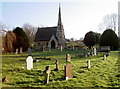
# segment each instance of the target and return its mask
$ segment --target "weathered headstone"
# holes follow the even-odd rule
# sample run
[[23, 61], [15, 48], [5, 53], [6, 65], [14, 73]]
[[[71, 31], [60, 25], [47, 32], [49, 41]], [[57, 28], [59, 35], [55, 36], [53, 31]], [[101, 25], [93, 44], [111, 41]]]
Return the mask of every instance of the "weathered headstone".
[[62, 49], [63, 49], [61, 45], [60, 48], [60, 49], [62, 53]]
[[45, 52], [45, 46], [42, 46], [42, 51]]
[[17, 47], [15, 54], [18, 54], [18, 49]]
[[90, 62], [90, 60], [88, 60], [87, 63], [88, 64], [88, 68], [90, 68], [91, 67]]
[[43, 71], [44, 77], [44, 84], [48, 84], [49, 82], [49, 76], [51, 71], [49, 66], [46, 66], [45, 70]]
[[107, 60], [107, 58], [105, 54], [103, 60]]
[[96, 48], [94, 48], [94, 55], [96, 55]]
[[28, 49], [28, 56], [31, 56], [32, 55], [32, 51], [30, 47]]
[[59, 63], [57, 59], [55, 63], [56, 64], [56, 68], [53, 70], [58, 71], [59, 70], [58, 63]]
[[71, 58], [70, 54], [66, 54], [66, 62], [71, 62]]
[[72, 68], [71, 64], [66, 64], [65, 69], [65, 79], [68, 80], [68, 79], [73, 77], [72, 74]]
[[26, 60], [26, 66], [27, 70], [31, 70], [33, 67], [33, 60], [32, 56], [28, 56]]
[[22, 47], [20, 47], [20, 52], [22, 55]]

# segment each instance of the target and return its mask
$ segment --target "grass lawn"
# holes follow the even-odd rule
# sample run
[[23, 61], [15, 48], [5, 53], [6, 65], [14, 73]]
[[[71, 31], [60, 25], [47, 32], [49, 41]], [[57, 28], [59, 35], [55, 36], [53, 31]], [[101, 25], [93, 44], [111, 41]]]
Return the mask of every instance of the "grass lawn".
[[[74, 55], [78, 54], [74, 51], [70, 50], [65, 50], [61, 52], [59, 51], [61, 50], [53, 50], [50, 52], [46, 51], [46, 52], [35, 51], [32, 53], [33, 59], [43, 57], [51, 58], [53, 60], [49, 60], [39, 59], [41, 61], [37, 62], [34, 62], [33, 65], [33, 69], [31, 70], [26, 70], [26, 59], [28, 54], [25, 52], [21, 57], [21, 54], [16, 55], [13, 53], [2, 54], [2, 77], [7, 77], [8, 79], [8, 81], [2, 83], [2, 87], [119, 87], [118, 81], [120, 76], [120, 73], [118, 73], [118, 51], [111, 51], [111, 55], [105, 61], [101, 59], [103, 59], [103, 54], [105, 53], [98, 53], [100, 54], [96, 56], [92, 56], [84, 58], [77, 57]], [[66, 64], [66, 54], [68, 53], [70, 54], [72, 58], [71, 58], [72, 72], [73, 78], [66, 80], [63, 79], [64, 73], [64, 67]], [[50, 66], [50, 67], [52, 71], [50, 74], [50, 79], [49, 84], [43, 84], [44, 76], [43, 77], [43, 72], [46, 66]], [[58, 71], [53, 71], [55, 68], [55, 62], [56, 58], [59, 62], [59, 66], [60, 70]], [[87, 60], [90, 59], [91, 61], [91, 68], [88, 69], [87, 66]], [[78, 50], [79, 53], [83, 53], [83, 50]]]

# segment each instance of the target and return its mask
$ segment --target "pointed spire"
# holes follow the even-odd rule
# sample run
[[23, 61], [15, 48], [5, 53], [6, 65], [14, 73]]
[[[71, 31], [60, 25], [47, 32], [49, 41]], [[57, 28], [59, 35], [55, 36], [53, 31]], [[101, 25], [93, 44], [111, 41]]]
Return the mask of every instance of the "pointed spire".
[[61, 19], [61, 11], [60, 2], [59, 4], [59, 8], [58, 19], [58, 25], [61, 25], [62, 24]]

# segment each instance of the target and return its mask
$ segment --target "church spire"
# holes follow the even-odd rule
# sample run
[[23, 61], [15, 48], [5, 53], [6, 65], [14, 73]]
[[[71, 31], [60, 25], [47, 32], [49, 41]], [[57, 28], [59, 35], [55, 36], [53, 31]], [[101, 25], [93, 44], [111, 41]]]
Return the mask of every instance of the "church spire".
[[61, 18], [61, 11], [60, 2], [59, 4], [59, 8], [58, 19], [58, 25], [62, 25]]

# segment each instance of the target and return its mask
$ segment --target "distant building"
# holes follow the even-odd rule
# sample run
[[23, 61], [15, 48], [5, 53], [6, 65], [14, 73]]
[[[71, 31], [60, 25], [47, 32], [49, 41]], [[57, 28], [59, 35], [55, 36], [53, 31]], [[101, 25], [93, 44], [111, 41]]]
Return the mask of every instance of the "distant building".
[[59, 5], [58, 21], [58, 22], [57, 26], [51, 27], [46, 27], [38, 28], [34, 41], [35, 50], [36, 49], [40, 49], [44, 47], [44, 48], [55, 49], [60, 48], [62, 45], [62, 48], [65, 48], [65, 39], [64, 28], [62, 24], [61, 17], [61, 9]]

